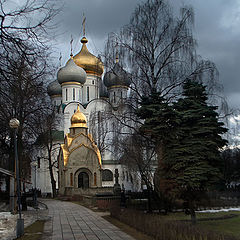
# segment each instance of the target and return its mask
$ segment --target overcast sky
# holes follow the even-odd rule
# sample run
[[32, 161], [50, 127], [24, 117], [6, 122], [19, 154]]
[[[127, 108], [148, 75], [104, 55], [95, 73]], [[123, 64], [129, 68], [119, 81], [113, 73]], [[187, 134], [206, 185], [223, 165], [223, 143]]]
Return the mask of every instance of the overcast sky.
[[[211, 0], [207, 1], [199, 0], [169, 0], [175, 9], [179, 8], [184, 3], [190, 5], [194, 8], [195, 16], [194, 36], [198, 42], [198, 53], [205, 59], [209, 59], [215, 63], [220, 73], [220, 80], [223, 84], [225, 89], [225, 94], [231, 107], [239, 108], [240, 98], [240, 80], [239, 82], [240, 71], [240, 0]], [[56, 47], [63, 54], [62, 62], [64, 65], [69, 57], [70, 51], [70, 39], [72, 33], [74, 40], [73, 46], [75, 55], [80, 49], [81, 45], [79, 41], [82, 35], [82, 20], [84, 11], [86, 18], [86, 35], [89, 40], [88, 47], [90, 51], [96, 55], [103, 53], [104, 43], [109, 32], [116, 32], [122, 26], [129, 22], [130, 16], [137, 4], [143, 2], [140, 0], [89, 0], [85, 1], [79, 0], [65, 0], [65, 8], [60, 17], [62, 26], [60, 27], [64, 33], [58, 40]]]

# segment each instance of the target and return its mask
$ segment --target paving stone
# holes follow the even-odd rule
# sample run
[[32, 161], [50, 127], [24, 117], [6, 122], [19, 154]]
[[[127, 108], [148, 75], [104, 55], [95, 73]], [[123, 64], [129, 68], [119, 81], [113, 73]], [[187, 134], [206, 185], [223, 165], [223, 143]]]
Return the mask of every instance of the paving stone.
[[73, 203], [47, 199], [42, 201], [48, 206], [49, 211], [48, 216], [51, 217], [47, 222], [44, 227], [44, 235], [49, 237], [43, 239], [54, 240], [134, 240], [133, 238], [121, 231], [115, 226], [108, 222], [104, 219], [91, 210], [79, 205]]

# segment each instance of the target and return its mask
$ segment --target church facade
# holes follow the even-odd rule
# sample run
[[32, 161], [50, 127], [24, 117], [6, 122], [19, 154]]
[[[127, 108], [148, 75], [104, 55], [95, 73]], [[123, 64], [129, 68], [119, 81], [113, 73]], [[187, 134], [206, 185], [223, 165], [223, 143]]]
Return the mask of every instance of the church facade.
[[[95, 194], [99, 192], [108, 192], [113, 190], [113, 187], [116, 183], [114, 176], [118, 175], [118, 181], [120, 186], [126, 190], [139, 190], [140, 186], [140, 180], [136, 174], [131, 173], [126, 165], [122, 164], [119, 155], [114, 153], [114, 141], [119, 141], [115, 131], [117, 127], [113, 117], [126, 112], [125, 103], [128, 97], [128, 90], [130, 83], [127, 74], [117, 61], [112, 70], [104, 74], [104, 66], [100, 59], [89, 52], [87, 46], [88, 40], [84, 36], [81, 40], [82, 46], [81, 51], [74, 56], [72, 55], [64, 67], [60, 68], [57, 74], [57, 79], [49, 84], [48, 91], [52, 103], [58, 110], [58, 114], [61, 120], [59, 124], [58, 130], [64, 132], [64, 140], [60, 148], [58, 158], [59, 167], [58, 178], [58, 186], [60, 194], [64, 195], [85, 194]], [[119, 131], [125, 131], [123, 126]]]

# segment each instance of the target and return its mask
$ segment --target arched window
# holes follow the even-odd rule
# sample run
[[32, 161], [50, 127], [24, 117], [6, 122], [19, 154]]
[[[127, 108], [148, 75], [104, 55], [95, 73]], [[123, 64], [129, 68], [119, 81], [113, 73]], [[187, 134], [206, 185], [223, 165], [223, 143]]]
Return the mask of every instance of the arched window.
[[123, 170], [122, 172], [122, 181], [126, 180], [125, 179], [125, 174]]
[[95, 171], [94, 176], [94, 184], [96, 187], [97, 183], [97, 175]]
[[70, 173], [70, 186], [73, 186], [73, 173]]
[[105, 169], [104, 171], [103, 169], [102, 176], [102, 181], [113, 181], [113, 175], [112, 171], [111, 171], [107, 169]]
[[98, 122], [99, 124], [102, 120], [101, 112], [99, 110], [98, 112]]
[[73, 88], [73, 101], [75, 101], [75, 88]]
[[66, 102], [68, 99], [68, 89], [66, 89]]
[[87, 87], [87, 101], [89, 101], [89, 87]]
[[132, 184], [133, 182], [133, 178], [131, 174], [130, 175], [130, 180]]

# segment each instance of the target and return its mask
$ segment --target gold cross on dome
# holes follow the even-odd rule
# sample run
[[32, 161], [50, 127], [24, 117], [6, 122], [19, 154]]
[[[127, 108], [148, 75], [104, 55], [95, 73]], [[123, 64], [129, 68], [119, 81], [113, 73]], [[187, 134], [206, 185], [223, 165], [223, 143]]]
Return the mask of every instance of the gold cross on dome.
[[71, 34], [70, 47], [71, 45], [71, 51], [70, 56], [73, 56], [73, 50], [72, 46], [73, 42], [73, 38]]
[[86, 34], [85, 23], [86, 25], [86, 18], [83, 12], [83, 20], [82, 24], [83, 28], [83, 36], [87, 35]]

